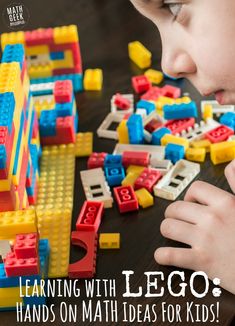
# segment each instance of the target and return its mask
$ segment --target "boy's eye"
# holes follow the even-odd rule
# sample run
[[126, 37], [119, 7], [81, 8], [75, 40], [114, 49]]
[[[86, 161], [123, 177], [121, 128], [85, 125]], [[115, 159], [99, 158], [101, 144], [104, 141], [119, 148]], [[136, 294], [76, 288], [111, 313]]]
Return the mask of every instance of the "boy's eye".
[[174, 2], [171, 0], [165, 0], [163, 4], [163, 7], [167, 8], [174, 17], [175, 19], [178, 16], [182, 8], [183, 4], [181, 3]]

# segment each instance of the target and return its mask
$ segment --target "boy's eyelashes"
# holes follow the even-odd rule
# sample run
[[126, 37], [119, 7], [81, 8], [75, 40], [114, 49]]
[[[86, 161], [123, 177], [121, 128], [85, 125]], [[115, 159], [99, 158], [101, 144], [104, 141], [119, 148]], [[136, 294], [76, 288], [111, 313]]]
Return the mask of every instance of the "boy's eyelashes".
[[177, 19], [178, 15], [179, 15], [183, 5], [183, 3], [175, 0], [164, 0], [162, 4], [162, 8], [164, 8], [168, 9], [171, 14], [173, 15], [174, 19]]

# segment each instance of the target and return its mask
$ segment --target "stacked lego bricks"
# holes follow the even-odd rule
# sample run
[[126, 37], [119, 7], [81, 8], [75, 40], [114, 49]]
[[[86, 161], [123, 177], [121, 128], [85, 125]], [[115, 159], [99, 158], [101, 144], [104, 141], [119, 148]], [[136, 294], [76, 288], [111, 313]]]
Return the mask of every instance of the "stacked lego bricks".
[[74, 90], [78, 91], [83, 89], [82, 74], [82, 65], [78, 33], [77, 27], [73, 24], [68, 26], [64, 26], [52, 28], [42, 28], [30, 31], [20, 31], [8, 33], [3, 33], [1, 36], [1, 48], [4, 49], [7, 44], [23, 44], [25, 47], [27, 62], [27, 68], [31, 83], [42, 83], [53, 82], [58, 79], [62, 80], [69, 79], [73, 82]]
[[38, 126], [36, 114], [34, 110], [32, 97], [29, 88], [29, 81], [27, 71], [25, 68], [25, 59], [23, 46], [19, 44], [17, 45], [7, 45], [5, 46], [0, 67], [0, 211], [6, 211], [17, 210], [27, 208], [29, 204], [35, 204], [37, 194], [38, 172], [38, 160], [40, 153], [40, 147]]

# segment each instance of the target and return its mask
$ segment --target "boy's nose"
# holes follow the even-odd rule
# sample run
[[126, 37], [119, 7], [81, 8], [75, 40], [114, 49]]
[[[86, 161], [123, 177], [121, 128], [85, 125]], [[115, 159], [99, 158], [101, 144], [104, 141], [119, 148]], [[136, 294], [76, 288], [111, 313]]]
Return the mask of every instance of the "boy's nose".
[[186, 77], [186, 78], [195, 73], [197, 69], [194, 61], [190, 55], [189, 52], [184, 49], [180, 47], [175, 47], [174, 44], [169, 44], [171, 45], [166, 47], [163, 43], [162, 64], [162, 69], [164, 73], [175, 78], [179, 78]]

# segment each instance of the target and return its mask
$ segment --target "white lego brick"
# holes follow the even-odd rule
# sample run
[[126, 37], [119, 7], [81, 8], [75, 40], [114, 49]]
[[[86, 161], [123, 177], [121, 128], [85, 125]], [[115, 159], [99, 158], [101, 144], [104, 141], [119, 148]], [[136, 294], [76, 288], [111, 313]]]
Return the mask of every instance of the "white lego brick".
[[109, 113], [105, 118], [100, 126], [97, 131], [97, 135], [100, 137], [110, 139], [118, 140], [118, 134], [116, 130], [109, 130], [110, 127], [112, 123], [119, 123], [122, 121], [123, 117], [123, 116], [117, 113]]
[[228, 112], [234, 112], [235, 110], [235, 106], [233, 105], [220, 105], [217, 101], [213, 100], [210, 100], [206, 101], [201, 101], [201, 112], [203, 115], [205, 105], [210, 105], [212, 106], [212, 110], [213, 114], [217, 117]]
[[185, 160], [181, 160], [176, 163], [176, 165], [171, 168], [168, 173], [164, 175], [162, 179], [153, 187], [155, 196], [169, 200], [175, 200], [185, 189], [200, 172], [200, 164], [191, 162]]
[[49, 83], [45, 83], [31, 84], [30, 87], [30, 91], [34, 92], [34, 93], [43, 91], [50, 90], [53, 94], [54, 84], [56, 83], [52, 82], [47, 82]]
[[132, 114], [134, 111], [134, 95], [132, 94], [121, 94], [123, 97], [124, 98], [130, 101], [130, 108], [125, 110], [122, 110], [117, 107], [114, 102], [115, 100], [115, 95], [112, 96], [111, 101], [111, 112], [113, 113], [117, 113], [121, 115], [130, 114]]
[[158, 158], [158, 160], [163, 160], [165, 156], [165, 146], [149, 145], [143, 145], [125, 144], [117, 144], [114, 149], [113, 154], [121, 154], [125, 151], [132, 151], [145, 152], [149, 152], [151, 157]]
[[7, 240], [0, 240], [0, 257], [2, 257], [2, 259], [5, 259], [7, 254], [10, 252], [11, 252], [11, 246], [9, 241]]
[[33, 96], [33, 100], [39, 102], [37, 103], [42, 103], [46, 101], [47, 102], [49, 103], [54, 101], [54, 95], [52, 94], [48, 94], [50, 95], [39, 95]]
[[147, 117], [147, 114], [145, 109], [138, 108], [138, 110], [137, 108], [135, 113], [141, 116], [143, 120]]
[[157, 158], [153, 157], [151, 157], [150, 161], [150, 165], [151, 167], [156, 169], [158, 170], [164, 175], [169, 171], [172, 166], [172, 162], [169, 160], [158, 160]]
[[40, 65], [50, 64], [51, 61], [49, 53], [43, 53], [41, 54], [29, 56], [26, 56], [27, 63], [27, 67], [30, 68], [31, 66], [35, 66]]
[[146, 130], [144, 129], [143, 133], [144, 131], [144, 138], [147, 143], [151, 143], [152, 141], [152, 134]]
[[200, 125], [196, 123], [193, 127], [189, 127], [187, 130], [183, 130], [181, 133], [177, 133], [176, 136], [179, 136], [189, 140], [189, 142], [193, 142], [192, 141], [204, 139], [204, 135], [208, 132], [221, 125], [220, 123], [214, 120], [209, 118], [206, 122], [202, 121], [200, 121]]
[[152, 112], [148, 115], [146, 117], [143, 121], [143, 126], [145, 127], [150, 121], [154, 119], [155, 120], [159, 121], [159, 122], [163, 123], [166, 121], [155, 111]]
[[104, 208], [108, 208], [112, 207], [113, 203], [113, 200], [109, 185], [107, 183], [102, 168], [97, 168], [95, 169], [80, 171], [80, 174], [83, 187], [85, 194], [87, 200], [94, 201], [100, 201], [104, 202]]

